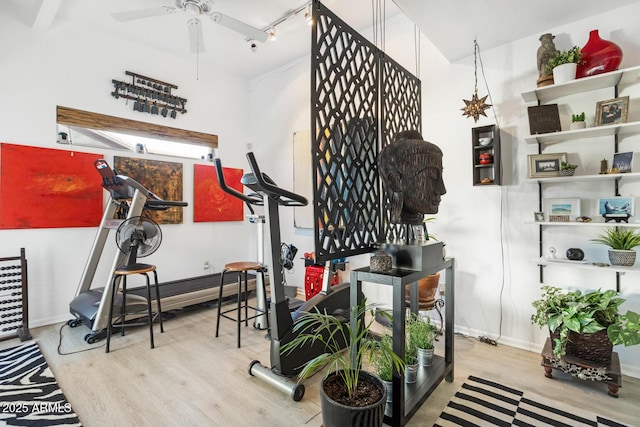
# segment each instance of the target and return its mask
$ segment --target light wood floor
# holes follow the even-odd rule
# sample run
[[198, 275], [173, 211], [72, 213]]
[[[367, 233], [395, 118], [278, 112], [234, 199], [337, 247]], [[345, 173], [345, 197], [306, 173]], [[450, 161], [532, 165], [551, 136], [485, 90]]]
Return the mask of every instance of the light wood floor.
[[[125, 337], [115, 336], [112, 340], [112, 351], [106, 355], [101, 341], [96, 350], [61, 356], [57, 351], [60, 327], [63, 335], [61, 349], [63, 353], [89, 348], [82, 338], [89, 330], [83, 326], [73, 329], [58, 324], [32, 330], [33, 337], [39, 344], [64, 393], [85, 426], [279, 426], [321, 426], [318, 385], [320, 374], [306, 381], [306, 393], [302, 402], [294, 402], [287, 396], [248, 374], [248, 363], [255, 359], [268, 363], [269, 343], [264, 337], [264, 331], [255, 330], [251, 325], [242, 329], [242, 349], [236, 349], [235, 323], [222, 318], [220, 338], [214, 338], [216, 308], [204, 308], [182, 313], [165, 323], [165, 334], [160, 334], [156, 325], [156, 349], [149, 349], [148, 328], [129, 329]], [[467, 337], [457, 336], [455, 343], [455, 380], [451, 383], [443, 382], [411, 420], [407, 426], [432, 426], [441, 411], [468, 375], [478, 376], [528, 391], [634, 425], [640, 425], [640, 380], [624, 377], [619, 399], [607, 396], [605, 384], [580, 381], [569, 376], [554, 374], [554, 379], [544, 378], [539, 355], [501, 345], [495, 347]], [[18, 339], [0, 342], [0, 349], [19, 344]]]

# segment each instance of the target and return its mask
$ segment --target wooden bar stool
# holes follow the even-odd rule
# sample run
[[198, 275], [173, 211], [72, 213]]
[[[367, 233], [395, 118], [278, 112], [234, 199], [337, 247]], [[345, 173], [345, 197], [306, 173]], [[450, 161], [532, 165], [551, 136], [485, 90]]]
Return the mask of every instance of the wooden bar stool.
[[[237, 322], [237, 347], [240, 348], [241, 344], [240, 327], [242, 322], [246, 323], [244, 327], [248, 326], [248, 320], [252, 319], [264, 314], [267, 314], [267, 326], [269, 326], [267, 300], [265, 287], [262, 288], [265, 304], [265, 308], [263, 309], [249, 305], [248, 300], [248, 271], [254, 271], [258, 274], [262, 274], [262, 283], [265, 283], [264, 278], [264, 268], [260, 263], [254, 262], [235, 262], [226, 264], [221, 274], [218, 302], [218, 310], [215, 336], [218, 337], [219, 333], [220, 316]], [[224, 280], [224, 275], [228, 272], [237, 272], [238, 276], [237, 287], [237, 306], [222, 312], [222, 304]], [[252, 316], [248, 315], [248, 308], [256, 310], [256, 314]], [[236, 318], [226, 314], [234, 311], [238, 312]], [[242, 299], [243, 292], [241, 286], [244, 280], [244, 305]], [[244, 318], [241, 314], [244, 307]]]
[[[107, 332], [106, 352], [108, 353], [110, 349], [110, 340], [113, 328], [113, 313], [117, 292], [118, 279], [122, 277], [122, 299], [120, 317], [116, 320], [120, 322], [121, 333], [124, 337], [125, 327], [145, 325], [149, 325], [150, 338], [151, 348], [154, 349], [153, 322], [154, 318], [158, 316], [159, 320], [161, 333], [163, 333], [162, 313], [156, 268], [154, 265], [136, 263], [117, 268], [114, 272], [113, 285], [112, 287], [113, 291], [109, 307], [109, 312]], [[147, 296], [146, 300], [147, 306], [147, 322], [125, 323], [125, 316], [129, 314], [142, 313], [137, 312], [128, 313], [126, 308], [127, 294], [127, 275], [140, 274], [145, 276], [146, 280], [146, 290]], [[151, 285], [148, 273], [153, 272], [156, 297], [157, 310], [154, 317], [151, 305]]]

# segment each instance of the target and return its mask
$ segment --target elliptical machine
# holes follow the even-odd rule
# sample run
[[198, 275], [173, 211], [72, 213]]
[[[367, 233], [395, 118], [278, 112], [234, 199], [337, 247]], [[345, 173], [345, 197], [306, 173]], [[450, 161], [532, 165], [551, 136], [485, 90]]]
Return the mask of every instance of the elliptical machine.
[[252, 172], [242, 176], [241, 183], [256, 193], [247, 195], [229, 187], [225, 183], [220, 159], [215, 159], [218, 179], [222, 190], [250, 204], [264, 206], [267, 226], [267, 240], [271, 256], [271, 265], [267, 265], [269, 277], [271, 302], [269, 310], [270, 322], [270, 368], [255, 360], [250, 362], [248, 370], [251, 376], [255, 376], [289, 395], [295, 401], [301, 400], [304, 395], [304, 386], [291, 379], [300, 372], [305, 362], [323, 353], [326, 348], [318, 341], [313, 344], [298, 347], [289, 352], [281, 353], [281, 348], [294, 339], [299, 332], [294, 331], [295, 322], [306, 312], [317, 310], [331, 314], [345, 322], [349, 322], [350, 302], [350, 283], [345, 283], [331, 287], [328, 280], [329, 272], [325, 271], [325, 279], [322, 291], [301, 305], [296, 311], [292, 313], [286, 296], [282, 269], [274, 265], [281, 257], [281, 247], [279, 206], [294, 207], [305, 206], [308, 202], [306, 198], [277, 186], [273, 180], [261, 172], [253, 153], [246, 154]]

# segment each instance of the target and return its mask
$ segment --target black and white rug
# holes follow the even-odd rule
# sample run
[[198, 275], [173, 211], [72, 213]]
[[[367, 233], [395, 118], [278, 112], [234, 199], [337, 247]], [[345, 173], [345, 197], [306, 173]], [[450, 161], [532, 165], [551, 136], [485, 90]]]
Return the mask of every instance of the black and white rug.
[[15, 347], [0, 350], [0, 425], [17, 426], [81, 426], [80, 421], [62, 392], [60, 388], [36, 342], [28, 342]]
[[447, 405], [434, 425], [439, 427], [458, 426], [546, 426], [587, 426], [632, 427], [603, 417], [583, 411], [577, 412], [568, 412], [572, 408], [560, 409], [558, 405], [552, 406], [540, 402], [538, 397], [531, 394], [490, 381], [476, 377], [470, 376]]

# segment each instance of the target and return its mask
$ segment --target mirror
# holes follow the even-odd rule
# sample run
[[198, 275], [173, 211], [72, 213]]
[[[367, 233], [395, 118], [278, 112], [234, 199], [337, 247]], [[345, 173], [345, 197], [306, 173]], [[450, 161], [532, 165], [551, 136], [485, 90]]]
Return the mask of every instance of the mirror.
[[57, 142], [63, 144], [131, 151], [139, 153], [149, 153], [179, 157], [184, 157], [198, 159], [214, 159], [218, 144], [218, 136], [214, 135], [180, 129], [74, 109], [57, 105]]

